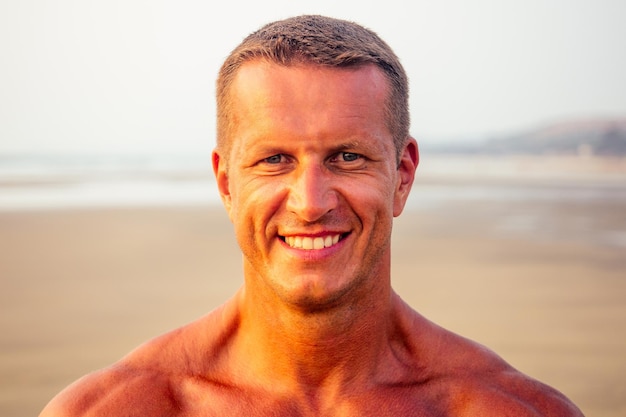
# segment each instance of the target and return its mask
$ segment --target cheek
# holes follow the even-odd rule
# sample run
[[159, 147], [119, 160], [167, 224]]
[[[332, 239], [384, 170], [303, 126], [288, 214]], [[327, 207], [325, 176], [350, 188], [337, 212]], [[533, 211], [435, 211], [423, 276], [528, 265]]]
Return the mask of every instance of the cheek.
[[352, 210], [358, 218], [362, 228], [372, 231], [379, 231], [386, 228], [391, 222], [393, 217], [393, 209], [394, 205], [393, 196], [393, 192], [390, 185], [389, 188], [383, 188], [377, 189], [370, 188], [358, 193], [352, 193], [351, 199], [348, 200]]
[[258, 182], [252, 181], [239, 189], [238, 193], [234, 193], [232, 207], [233, 216], [237, 221], [236, 227], [244, 229], [243, 233], [247, 232], [251, 234], [258, 233], [263, 233], [265, 229], [275, 213], [279, 210], [283, 203], [284, 199], [284, 193], [283, 189], [279, 183], [267, 183], [263, 184]]
[[370, 207], [373, 210], [385, 210], [384, 208], [393, 206], [394, 194], [394, 185], [390, 180], [373, 184], [363, 184], [350, 187], [346, 191], [347, 195], [350, 195], [352, 200], [360, 202], [360, 205], [364, 208]]

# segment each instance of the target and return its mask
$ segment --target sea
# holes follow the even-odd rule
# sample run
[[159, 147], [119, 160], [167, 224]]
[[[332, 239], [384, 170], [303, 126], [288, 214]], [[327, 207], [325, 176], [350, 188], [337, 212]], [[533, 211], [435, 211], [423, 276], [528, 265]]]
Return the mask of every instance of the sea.
[[17, 155], [0, 155], [0, 211], [35, 210], [163, 205], [218, 204], [219, 198], [212, 173], [210, 154], [156, 155], [101, 155], [69, 154], [59, 155], [21, 154]]
[[[454, 229], [454, 222], [473, 222], [487, 233], [549, 239], [591, 241], [597, 244], [626, 249], [626, 172], [586, 175], [575, 172], [551, 172], [519, 169], [520, 164], [498, 159], [488, 162], [470, 157], [444, 157], [429, 155], [422, 157], [413, 190], [406, 208], [413, 211], [448, 213], [450, 217], [450, 228]], [[210, 154], [188, 154], [118, 155], [86, 154], [22, 154], [0, 155], [0, 212], [15, 211], [31, 211], [90, 208], [205, 206], [221, 204], [212, 172]]]

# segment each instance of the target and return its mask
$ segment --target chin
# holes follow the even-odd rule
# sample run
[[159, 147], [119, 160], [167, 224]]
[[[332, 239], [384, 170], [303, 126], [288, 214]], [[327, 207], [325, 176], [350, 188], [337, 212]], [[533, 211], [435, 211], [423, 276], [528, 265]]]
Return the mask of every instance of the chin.
[[325, 285], [321, 286], [318, 280], [309, 278], [300, 278], [301, 287], [297, 288], [281, 288], [280, 295], [283, 300], [297, 309], [307, 312], [313, 313], [331, 310], [344, 303], [344, 299], [349, 295], [354, 285], [348, 284], [331, 288]]

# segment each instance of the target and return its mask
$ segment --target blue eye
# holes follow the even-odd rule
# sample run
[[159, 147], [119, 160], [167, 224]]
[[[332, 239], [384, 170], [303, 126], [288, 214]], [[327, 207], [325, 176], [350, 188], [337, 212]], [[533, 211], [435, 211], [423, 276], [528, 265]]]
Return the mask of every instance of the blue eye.
[[342, 155], [343, 160], [347, 162], [349, 162], [356, 161], [361, 156], [355, 153], [347, 152], [343, 152]]
[[264, 162], [271, 164], [277, 164], [281, 162], [282, 160], [282, 156], [281, 154], [277, 154], [264, 159]]

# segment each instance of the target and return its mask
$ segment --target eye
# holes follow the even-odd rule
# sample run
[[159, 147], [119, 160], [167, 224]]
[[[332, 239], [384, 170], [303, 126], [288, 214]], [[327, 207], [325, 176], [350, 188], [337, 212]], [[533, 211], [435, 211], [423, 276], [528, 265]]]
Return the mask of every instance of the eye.
[[284, 156], [281, 154], [275, 154], [277, 155], [273, 155], [264, 159], [263, 160], [264, 163], [273, 164], [277, 164], [281, 163], [284, 159]]
[[346, 162], [350, 162], [358, 160], [361, 156], [359, 154], [350, 152], [342, 152], [341, 154], [341, 158]]
[[360, 170], [364, 168], [366, 163], [367, 159], [364, 155], [357, 153], [352, 152], [340, 151], [333, 155], [328, 161], [334, 166], [339, 169], [346, 170]]

